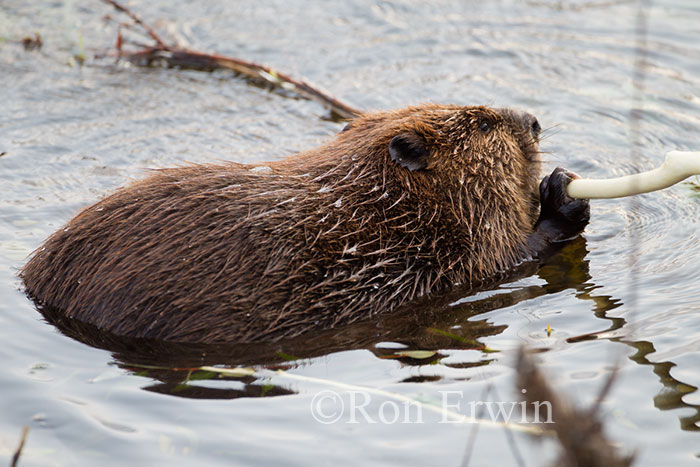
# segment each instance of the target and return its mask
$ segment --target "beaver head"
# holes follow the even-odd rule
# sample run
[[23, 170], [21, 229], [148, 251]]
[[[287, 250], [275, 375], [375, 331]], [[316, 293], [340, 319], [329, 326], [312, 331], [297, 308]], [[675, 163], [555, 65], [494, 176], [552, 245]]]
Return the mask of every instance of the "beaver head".
[[[439, 180], [443, 191], [447, 191], [447, 185], [469, 186], [481, 192], [481, 185], [493, 182], [489, 187], [502, 184], [520, 196], [535, 192], [539, 181], [541, 165], [539, 159], [538, 140], [541, 128], [536, 118], [530, 114], [509, 109], [493, 109], [481, 106], [466, 107], [431, 105], [424, 105], [391, 112], [370, 114], [359, 118], [347, 125], [333, 144], [342, 144], [347, 141], [358, 149], [354, 152], [373, 156], [387, 165], [401, 181]], [[395, 164], [386, 159], [387, 154]]]
[[[537, 119], [530, 114], [509, 109], [494, 109], [482, 106], [423, 105], [393, 111], [368, 114], [353, 121], [328, 145], [298, 156], [304, 162], [302, 170], [308, 170], [310, 164], [326, 168], [313, 157], [315, 153], [338, 164], [323, 175], [337, 181], [327, 185], [339, 193], [343, 185], [349, 187], [348, 197], [367, 207], [363, 193], [379, 193], [387, 199], [377, 200], [373, 206], [382, 224], [391, 224], [393, 233], [402, 232], [401, 247], [422, 243], [420, 257], [430, 250], [434, 257], [428, 263], [445, 283], [466, 282], [489, 276], [518, 262], [522, 251], [517, 247], [532, 230], [538, 211], [536, 196], [540, 177], [539, 136], [541, 129]], [[354, 203], [347, 203], [348, 215]], [[423, 292], [435, 290], [431, 284]], [[364, 213], [373, 213], [374, 209], [365, 209]]]

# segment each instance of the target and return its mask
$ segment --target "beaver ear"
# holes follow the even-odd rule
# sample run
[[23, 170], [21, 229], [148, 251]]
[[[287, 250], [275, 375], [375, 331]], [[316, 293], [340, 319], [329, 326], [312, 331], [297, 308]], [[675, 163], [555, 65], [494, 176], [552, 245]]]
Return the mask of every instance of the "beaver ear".
[[389, 147], [389, 152], [391, 159], [401, 166], [413, 171], [424, 169], [427, 167], [429, 159], [429, 152], [426, 146], [424, 139], [415, 133], [403, 133], [394, 137], [391, 141]]

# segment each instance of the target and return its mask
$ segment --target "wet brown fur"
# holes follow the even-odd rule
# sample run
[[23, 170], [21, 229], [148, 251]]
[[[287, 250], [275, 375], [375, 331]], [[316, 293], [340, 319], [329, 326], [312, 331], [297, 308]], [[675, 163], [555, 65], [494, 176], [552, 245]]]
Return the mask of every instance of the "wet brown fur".
[[[28, 293], [39, 301], [64, 310], [67, 316], [122, 335], [186, 342], [247, 342], [271, 340], [360, 320], [393, 309], [421, 295], [484, 278], [516, 265], [528, 252], [525, 245], [538, 213], [530, 197], [536, 190], [540, 168], [536, 138], [512, 111], [430, 104], [361, 116], [325, 145], [275, 162], [251, 165], [232, 163], [163, 169], [124, 188], [83, 211], [46, 241], [21, 272]], [[394, 136], [407, 133], [420, 135], [429, 150], [428, 167], [413, 172], [393, 162], [387, 149]], [[486, 135], [478, 129], [481, 122], [488, 121], [494, 129]]]

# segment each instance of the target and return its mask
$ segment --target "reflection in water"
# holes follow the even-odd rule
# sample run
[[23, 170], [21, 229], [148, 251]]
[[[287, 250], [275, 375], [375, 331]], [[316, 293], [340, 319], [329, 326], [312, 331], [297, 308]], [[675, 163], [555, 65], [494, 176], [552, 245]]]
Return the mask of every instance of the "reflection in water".
[[[524, 263], [516, 270], [481, 285], [478, 290], [457, 289], [445, 294], [420, 300], [404, 308], [372, 320], [272, 343], [204, 345], [181, 344], [145, 339], [124, 338], [66, 317], [62, 311], [47, 307], [40, 308], [45, 317], [66, 335], [89, 345], [111, 351], [118, 364], [136, 373], [163, 382], [148, 389], [188, 397], [230, 398], [257, 395], [275, 395], [288, 393], [281, 389], [263, 391], [251, 381], [241, 380], [242, 388], [234, 390], [198, 386], [196, 390], [183, 390], [194, 380], [219, 379], [218, 375], [190, 371], [201, 366], [221, 365], [234, 366], [292, 367], [307, 359], [347, 350], [368, 349], [379, 358], [394, 358], [407, 365], [423, 365], [438, 362], [445, 357], [439, 350], [452, 349], [472, 349], [490, 352], [478, 339], [502, 333], [507, 326], [494, 324], [485, 319], [473, 319], [478, 315], [510, 306], [549, 293], [554, 293], [569, 288], [583, 289], [585, 280], [589, 279], [584, 258], [587, 252], [584, 239], [580, 238], [555, 255], [538, 273], [547, 282], [543, 285], [505, 288], [501, 285], [537, 273], [538, 263], [532, 261]], [[443, 364], [455, 368], [465, 368], [490, 364], [490, 359], [475, 362]], [[411, 350], [435, 351], [418, 357]], [[390, 346], [376, 344], [387, 342], [395, 343]], [[398, 345], [402, 350], [398, 354], [395, 349]]]
[[[290, 389], [270, 384], [253, 376], [232, 377], [197, 369], [203, 366], [222, 365], [229, 367], [248, 366], [270, 369], [287, 369], [302, 365], [309, 359], [347, 350], [368, 349], [379, 358], [394, 358], [406, 365], [424, 365], [440, 362], [445, 356], [440, 350], [467, 349], [490, 351], [478, 339], [502, 333], [507, 326], [493, 324], [486, 319], [473, 319], [484, 313], [505, 308], [542, 296], [573, 289], [577, 298], [593, 302], [594, 316], [610, 322], [606, 329], [569, 338], [567, 342], [574, 343], [607, 337], [611, 332], [620, 330], [627, 324], [624, 318], [607, 316], [608, 312], [621, 306], [623, 302], [608, 295], [593, 294], [602, 287], [592, 283], [585, 239], [580, 237], [567, 245], [541, 265], [535, 262], [524, 263], [518, 269], [481, 286], [478, 290], [458, 289], [444, 295], [421, 300], [396, 312], [371, 320], [274, 343], [250, 344], [193, 345], [120, 337], [68, 318], [59, 310], [41, 308], [43, 315], [66, 335], [92, 346], [109, 350], [120, 367], [158, 382], [143, 388], [149, 391], [186, 398], [223, 399], [285, 395], [293, 393]], [[665, 388], [654, 400], [655, 406], [662, 410], [692, 408], [696, 413], [681, 418], [682, 429], [699, 431], [700, 406], [684, 403], [681, 397], [697, 389], [677, 381], [669, 374], [672, 362], [652, 363], [645, 356], [654, 351], [653, 345], [645, 341], [631, 341], [616, 337], [608, 337], [613, 341], [630, 345], [639, 351], [631, 359], [641, 365], [652, 365]], [[476, 362], [440, 364], [452, 368], [467, 368], [487, 365], [495, 360], [486, 358]], [[513, 287], [512, 282], [533, 275], [543, 280], [544, 284]], [[438, 381], [440, 376], [412, 376], [403, 382]], [[435, 351], [426, 358], [414, 358], [410, 350]], [[397, 345], [376, 345], [388, 341]]]
[[[158, 383], [143, 387], [144, 390], [157, 393], [193, 399], [233, 399], [243, 397], [267, 397], [294, 394], [294, 392], [277, 385], [268, 384], [257, 381], [255, 377], [249, 376], [236, 378], [205, 370], [187, 371], [172, 369], [145, 369], [121, 365], [136, 374], [160, 381]], [[218, 387], [203, 386], [208, 382], [215, 381]]]
[[[588, 268], [589, 260], [583, 260], [587, 252], [584, 241], [575, 241], [539, 269], [538, 275], [548, 283], [542, 287], [549, 293], [555, 293], [569, 287], [577, 291], [576, 297], [583, 300], [590, 300], [594, 302], [593, 310], [596, 317], [610, 321], [610, 326], [606, 329], [569, 338], [566, 342], [573, 343], [602, 338], [613, 332], [621, 329], [627, 323], [624, 318], [607, 316], [608, 312], [623, 305], [621, 301], [607, 295], [592, 295], [593, 290], [603, 287], [593, 284]], [[671, 362], [653, 363], [645, 357], [656, 350], [651, 342], [629, 340], [619, 337], [609, 337], [610, 341], [626, 344], [636, 349], [637, 353], [631, 356], [631, 360], [640, 365], [651, 365], [665, 388], [654, 399], [654, 405], [661, 410], [669, 410], [683, 408], [689, 408], [695, 411], [694, 415], [680, 417], [682, 430], [700, 431], [700, 405], [689, 404], [681, 400], [683, 396], [698, 389], [672, 378], [669, 370], [676, 365]]]
[[596, 317], [611, 321], [608, 329], [578, 336], [567, 339], [569, 343], [595, 339], [599, 334], [621, 329], [627, 322], [622, 318], [608, 317], [606, 313], [621, 306], [623, 302], [608, 295], [593, 295], [593, 291], [602, 287], [594, 284], [589, 271], [589, 261], [583, 259], [588, 252], [585, 241], [578, 238], [546, 264], [542, 266], [537, 275], [548, 283], [544, 286], [548, 293], [556, 293], [569, 288], [576, 290], [576, 298], [593, 301], [593, 310]]
[[655, 374], [659, 377], [659, 381], [663, 384], [664, 388], [654, 398], [654, 406], [661, 410], [670, 410], [684, 408], [689, 408], [695, 411], [694, 414], [679, 417], [682, 429], [690, 431], [700, 431], [700, 405], [687, 403], [682, 400], [684, 395], [697, 391], [698, 388], [683, 383], [673, 378], [670, 374], [670, 369], [677, 365], [669, 361], [655, 363], [648, 360], [646, 356], [656, 351], [652, 343], [645, 341], [630, 341], [620, 338], [611, 338], [612, 341], [624, 343], [636, 349], [638, 352], [630, 357], [631, 360], [640, 365], [651, 365]]

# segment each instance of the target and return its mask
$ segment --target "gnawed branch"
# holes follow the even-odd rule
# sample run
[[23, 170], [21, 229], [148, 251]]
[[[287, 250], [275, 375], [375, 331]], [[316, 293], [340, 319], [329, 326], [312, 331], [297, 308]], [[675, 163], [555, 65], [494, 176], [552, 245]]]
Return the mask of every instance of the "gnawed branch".
[[127, 51], [123, 49], [124, 41], [122, 37], [121, 28], [117, 38], [116, 49], [117, 56], [127, 60], [139, 66], [151, 66], [158, 65], [206, 71], [212, 71], [220, 69], [230, 70], [258, 81], [263, 81], [269, 85], [293, 92], [304, 98], [317, 101], [341, 118], [350, 119], [360, 115], [361, 111], [343, 102], [303, 80], [294, 78], [270, 67], [237, 58], [195, 51], [174, 45], [169, 45], [150, 27], [131, 11], [114, 0], [103, 0], [128, 16], [137, 25], [156, 43], [151, 46], [140, 44], [141, 50]]

